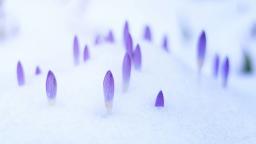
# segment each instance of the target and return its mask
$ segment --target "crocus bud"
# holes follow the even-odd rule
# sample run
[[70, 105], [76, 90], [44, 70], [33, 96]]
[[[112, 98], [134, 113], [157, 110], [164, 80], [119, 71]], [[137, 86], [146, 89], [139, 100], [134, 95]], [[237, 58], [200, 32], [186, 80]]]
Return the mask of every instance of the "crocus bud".
[[126, 46], [126, 43], [129, 32], [130, 34], [129, 30], [129, 26], [127, 21], [126, 21], [124, 26], [123, 33], [123, 38], [125, 46]]
[[37, 66], [35, 70], [35, 75], [40, 75], [41, 74], [41, 70], [39, 66]]
[[135, 69], [138, 70], [142, 69], [141, 68], [142, 62], [141, 49], [139, 44], [138, 43], [133, 53], [132, 57]]
[[133, 50], [133, 41], [132, 37], [130, 33], [129, 32], [126, 40], [126, 51], [131, 57]]
[[146, 27], [145, 25], [144, 34], [144, 39], [148, 41], [151, 41], [152, 39], [152, 35], [150, 27], [147, 25]]
[[114, 79], [111, 71], [110, 70], [108, 71], [107, 72], [104, 78], [103, 85], [103, 89], [105, 101], [105, 105], [108, 112], [111, 112], [112, 110], [113, 103], [114, 93]]
[[17, 66], [17, 78], [18, 84], [19, 86], [23, 86], [25, 83], [25, 79], [23, 67], [20, 61], [18, 61]]
[[198, 44], [197, 55], [198, 61], [199, 71], [201, 71], [202, 65], [203, 67], [206, 51], [206, 36], [205, 31], [202, 31], [198, 40]]
[[155, 105], [155, 107], [164, 107], [164, 98], [162, 90], [158, 93], [158, 94], [156, 98]]
[[126, 53], [123, 60], [122, 74], [123, 80], [123, 88], [124, 92], [127, 91], [129, 84], [131, 72], [131, 59], [128, 53]]
[[96, 35], [95, 38], [94, 43], [95, 45], [99, 45], [100, 44], [102, 40], [101, 41], [101, 36], [100, 35]]
[[113, 43], [115, 41], [114, 38], [113, 32], [110, 30], [108, 33], [108, 34], [105, 39], [107, 42]]
[[219, 69], [219, 65], [220, 59], [218, 54], [216, 54], [214, 58], [213, 69], [213, 73], [214, 77], [217, 77], [218, 75]]
[[165, 35], [163, 38], [162, 44], [162, 48], [167, 52], [169, 52], [169, 46], [168, 41], [168, 37]]
[[222, 66], [223, 71], [222, 69], [223, 81], [223, 87], [226, 87], [227, 85], [228, 78], [230, 69], [229, 59], [227, 56], [224, 60], [224, 62]]
[[55, 76], [52, 71], [49, 71], [47, 75], [46, 84], [46, 92], [49, 102], [54, 102], [56, 98], [57, 90], [57, 82]]
[[80, 52], [79, 48], [80, 50], [78, 38], [77, 36], [74, 37], [73, 48], [73, 52], [74, 64], [77, 65], [79, 64], [79, 59]]
[[85, 63], [90, 57], [88, 46], [86, 45], [83, 52], [83, 59]]

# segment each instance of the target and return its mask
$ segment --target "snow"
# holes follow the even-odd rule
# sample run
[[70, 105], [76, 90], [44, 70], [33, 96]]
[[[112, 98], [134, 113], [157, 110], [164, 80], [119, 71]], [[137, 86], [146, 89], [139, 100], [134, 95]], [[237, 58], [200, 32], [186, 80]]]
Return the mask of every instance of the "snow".
[[[0, 144], [32, 144], [36, 143], [49, 144], [59, 144], [105, 143], [118, 144], [122, 143], [137, 144], [207, 144], [249, 144], [256, 143], [256, 117], [255, 106], [256, 100], [253, 87], [256, 79], [255, 74], [245, 75], [240, 73], [241, 55], [244, 44], [254, 57], [255, 53], [255, 39], [250, 39], [248, 35], [251, 25], [255, 20], [256, 3], [252, 0], [229, 0], [221, 1], [199, 0], [163, 0], [159, 1], [149, 0], [129, 0], [124, 1], [116, 0], [71, 0], [10, 0], [5, 2], [6, 14], [17, 21], [18, 31], [16, 35], [9, 36], [0, 43], [0, 88]], [[130, 85], [126, 94], [122, 90], [122, 62], [125, 51], [122, 41], [122, 30], [125, 20], [129, 21], [130, 27], [135, 43], [140, 43], [142, 51], [142, 68], [140, 72], [132, 69]], [[230, 57], [231, 63], [231, 70], [227, 89], [222, 88], [221, 76], [214, 80], [212, 73], [212, 61], [215, 53], [219, 53], [221, 57], [221, 64], [226, 55]], [[114, 76], [116, 89], [114, 99], [113, 112], [109, 115], [105, 109], [102, 82], [107, 70], [111, 70]], [[200, 77], [197, 70], [196, 51], [197, 39], [202, 29], [206, 30], [208, 43], [207, 48], [206, 62]], [[79, 66], [73, 66], [72, 49], [73, 38], [77, 33], [82, 49], [87, 43], [89, 47], [90, 59], [85, 63], [81, 62]], [[49, 105], [45, 90], [45, 83], [48, 70], [52, 70], [56, 76], [58, 87], [55, 105]], [[107, 34], [109, 29], [113, 29], [116, 40], [114, 44], [105, 43], [98, 45], [93, 44], [95, 34]], [[23, 87], [18, 87], [16, 77], [16, 66], [18, 59], [23, 63], [27, 84]], [[147, 23], [151, 26], [153, 33], [153, 43], [145, 42], [142, 38], [142, 30]], [[165, 99], [165, 108], [154, 108], [155, 99], [161, 89]], [[166, 53], [161, 47], [161, 41], [164, 34], [168, 34], [170, 41], [170, 52]], [[191, 38], [185, 41], [180, 32], [181, 22], [186, 22], [185, 27], [191, 30]], [[38, 76], [34, 75], [37, 64], [42, 70], [42, 74]]]

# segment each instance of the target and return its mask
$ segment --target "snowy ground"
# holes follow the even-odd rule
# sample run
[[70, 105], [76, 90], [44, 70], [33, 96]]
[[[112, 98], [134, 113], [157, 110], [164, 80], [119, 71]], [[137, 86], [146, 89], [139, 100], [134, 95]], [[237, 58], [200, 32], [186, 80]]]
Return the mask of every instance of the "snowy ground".
[[[221, 1], [199, 0], [159, 0], [131, 0], [127, 1], [115, 0], [89, 0], [85, 2], [77, 0], [70, 1], [66, 0], [5, 0], [6, 13], [15, 19], [19, 28], [17, 34], [8, 37], [0, 43], [0, 139], [0, 144], [32, 144], [36, 143], [49, 144], [64, 144], [101, 143], [118, 144], [122, 143], [137, 144], [237, 144], [249, 144], [256, 143], [256, 99], [253, 86], [256, 80], [255, 74], [246, 75], [240, 74], [241, 54], [242, 50], [245, 46], [255, 58], [256, 39], [251, 39], [248, 35], [252, 22], [256, 21], [255, 13], [256, 9], [256, 4], [254, 0], [225, 0]], [[141, 43], [143, 60], [141, 72], [132, 69], [131, 84], [127, 93], [122, 92], [121, 72], [122, 60], [125, 52], [122, 41], [122, 30], [125, 19], [129, 21], [131, 30], [136, 43]], [[227, 54], [231, 61], [231, 73], [227, 90], [222, 88], [220, 78], [216, 79], [212, 78], [212, 60], [215, 53], [219, 53], [222, 61]], [[112, 115], [106, 114], [102, 86], [102, 82], [105, 74], [108, 69], [112, 70], [116, 83], [116, 90]], [[202, 29], [206, 29], [208, 41], [207, 57], [200, 80], [198, 76], [196, 58], [196, 46], [198, 35]], [[91, 57], [88, 63], [81, 63], [78, 67], [73, 66], [72, 51], [72, 45], [74, 34], [78, 35], [82, 46], [88, 43]], [[58, 85], [58, 91], [56, 105], [49, 106], [45, 91], [46, 73], [50, 69], [55, 73]], [[92, 45], [96, 34], [105, 34], [108, 29], [113, 29], [117, 40], [115, 44]], [[18, 59], [23, 63], [26, 76], [26, 86], [18, 87], [16, 77], [16, 66]], [[145, 24], [149, 24], [153, 30], [153, 43], [143, 42], [142, 37], [142, 31]], [[162, 110], [154, 107], [155, 98], [159, 90], [163, 90], [166, 105]], [[170, 41], [170, 54], [161, 49], [161, 39], [164, 34], [168, 34]], [[180, 31], [182, 22], [186, 23], [183, 27], [188, 28], [191, 33], [190, 40], [184, 40]], [[42, 68], [43, 74], [35, 77], [34, 72], [37, 65]]]

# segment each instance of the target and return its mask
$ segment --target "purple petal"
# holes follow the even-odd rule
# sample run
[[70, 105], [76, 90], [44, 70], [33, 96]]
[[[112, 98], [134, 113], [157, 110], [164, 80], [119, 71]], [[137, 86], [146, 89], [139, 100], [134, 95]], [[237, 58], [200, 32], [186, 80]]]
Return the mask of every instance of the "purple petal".
[[128, 53], [126, 53], [123, 60], [122, 74], [123, 78], [123, 85], [124, 91], [127, 91], [130, 79], [131, 71], [131, 59]]
[[219, 69], [219, 65], [220, 59], [218, 54], [216, 54], [214, 58], [213, 71], [214, 76], [217, 77], [218, 75]]
[[23, 67], [20, 61], [18, 61], [17, 66], [17, 78], [18, 84], [19, 86], [23, 86], [25, 83], [25, 79]]
[[141, 68], [142, 58], [141, 53], [141, 49], [139, 44], [138, 43], [133, 53], [132, 57], [135, 69], [140, 70]]
[[169, 50], [168, 38], [169, 37], [165, 36], [163, 38], [162, 46], [164, 50], [168, 52]]
[[77, 65], [79, 64], [79, 57], [80, 52], [79, 48], [80, 50], [79, 45], [78, 37], [76, 35], [74, 38], [73, 46], [73, 50], [74, 64]]
[[39, 66], [37, 66], [35, 70], [35, 75], [40, 75], [41, 74], [41, 70]]
[[126, 41], [129, 34], [129, 25], [127, 21], [126, 21], [124, 26], [123, 33], [123, 39], [126, 47]]
[[47, 96], [49, 100], [54, 100], [56, 98], [57, 90], [57, 82], [55, 76], [52, 71], [49, 71], [47, 75], [46, 84], [46, 90]]
[[155, 107], [164, 107], [164, 98], [163, 93], [164, 92], [160, 91], [157, 96], [156, 99], [155, 103]]
[[126, 49], [127, 53], [131, 56], [132, 55], [133, 47], [133, 40], [130, 34], [129, 32], [126, 40]]
[[198, 43], [198, 52], [197, 50], [198, 54], [198, 61], [199, 69], [201, 69], [203, 65], [205, 57], [206, 49], [206, 36], [205, 31], [202, 31], [199, 38]]
[[152, 36], [150, 27], [149, 26], [145, 26], [144, 33], [144, 39], [148, 41], [151, 41], [152, 40]]
[[108, 34], [105, 39], [107, 42], [113, 43], [115, 41], [114, 38], [113, 32], [110, 30], [108, 33]]
[[107, 72], [104, 78], [103, 85], [104, 96], [105, 100], [106, 108], [108, 109], [112, 109], [112, 105], [114, 96], [114, 79], [112, 74], [111, 71], [107, 71]]
[[222, 69], [223, 79], [223, 87], [226, 87], [227, 85], [227, 84], [229, 73], [230, 68], [229, 59], [230, 58], [226, 57], [222, 66], [223, 71]]
[[88, 46], [86, 45], [84, 49], [83, 55], [83, 59], [85, 63], [90, 57]]

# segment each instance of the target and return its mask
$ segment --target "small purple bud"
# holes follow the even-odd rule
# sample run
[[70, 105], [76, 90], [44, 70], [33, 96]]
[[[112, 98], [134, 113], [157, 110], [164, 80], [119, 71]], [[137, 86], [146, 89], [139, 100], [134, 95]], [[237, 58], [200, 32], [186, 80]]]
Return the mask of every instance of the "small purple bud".
[[105, 39], [107, 42], [113, 43], [115, 41], [114, 38], [113, 32], [110, 30], [108, 33], [108, 34]]
[[83, 55], [83, 59], [85, 63], [90, 57], [88, 46], [86, 45], [84, 49]]
[[162, 90], [158, 93], [158, 94], [156, 98], [155, 105], [155, 107], [164, 107], [164, 98]]
[[101, 36], [100, 35], [96, 35], [94, 42], [95, 45], [99, 45], [101, 42]]
[[229, 59], [230, 58], [226, 57], [222, 66], [223, 70], [222, 69], [223, 79], [223, 87], [226, 87], [227, 85], [227, 84], [229, 73], [230, 68]]
[[77, 65], [79, 64], [79, 57], [80, 52], [79, 48], [80, 50], [78, 38], [77, 36], [74, 37], [73, 48], [73, 52], [74, 64]]
[[123, 39], [126, 46], [126, 41], [129, 34], [129, 25], [127, 21], [126, 21], [124, 26], [123, 33]]
[[132, 57], [135, 69], [140, 70], [141, 68], [142, 58], [141, 53], [141, 49], [139, 44], [138, 43], [133, 53]]
[[103, 88], [105, 101], [105, 105], [108, 111], [111, 111], [112, 109], [114, 94], [114, 79], [112, 74], [110, 70], [108, 71], [107, 72], [104, 78], [103, 84]]
[[214, 77], [217, 77], [218, 75], [219, 69], [219, 65], [220, 59], [218, 54], [216, 54], [214, 58], [213, 71]]
[[35, 70], [35, 75], [40, 75], [41, 74], [41, 70], [39, 66], [37, 66]]
[[165, 51], [168, 52], [169, 50], [168, 38], [169, 37], [165, 36], [163, 38], [162, 46]]
[[17, 66], [17, 78], [18, 84], [19, 86], [23, 86], [25, 83], [25, 79], [23, 67], [20, 61], [18, 61]]
[[144, 34], [144, 39], [148, 41], [151, 41], [152, 40], [152, 36], [150, 27], [147, 25], [146, 27], [145, 25]]
[[133, 47], [133, 41], [132, 37], [130, 33], [129, 32], [126, 40], [126, 49], [127, 53], [131, 56], [132, 55]]
[[123, 60], [122, 74], [123, 78], [123, 90], [126, 91], [127, 91], [129, 84], [131, 72], [131, 59], [128, 53], [126, 53]]
[[198, 40], [198, 47], [197, 51], [198, 49], [197, 53], [198, 55], [197, 59], [198, 57], [198, 62], [199, 70], [201, 70], [202, 66], [203, 66], [205, 57], [206, 49], [206, 36], [205, 31], [202, 31]]
[[46, 84], [46, 91], [48, 99], [48, 100], [52, 101], [52, 100], [54, 101], [56, 97], [57, 91], [57, 82], [55, 76], [52, 71], [49, 71], [47, 75]]

